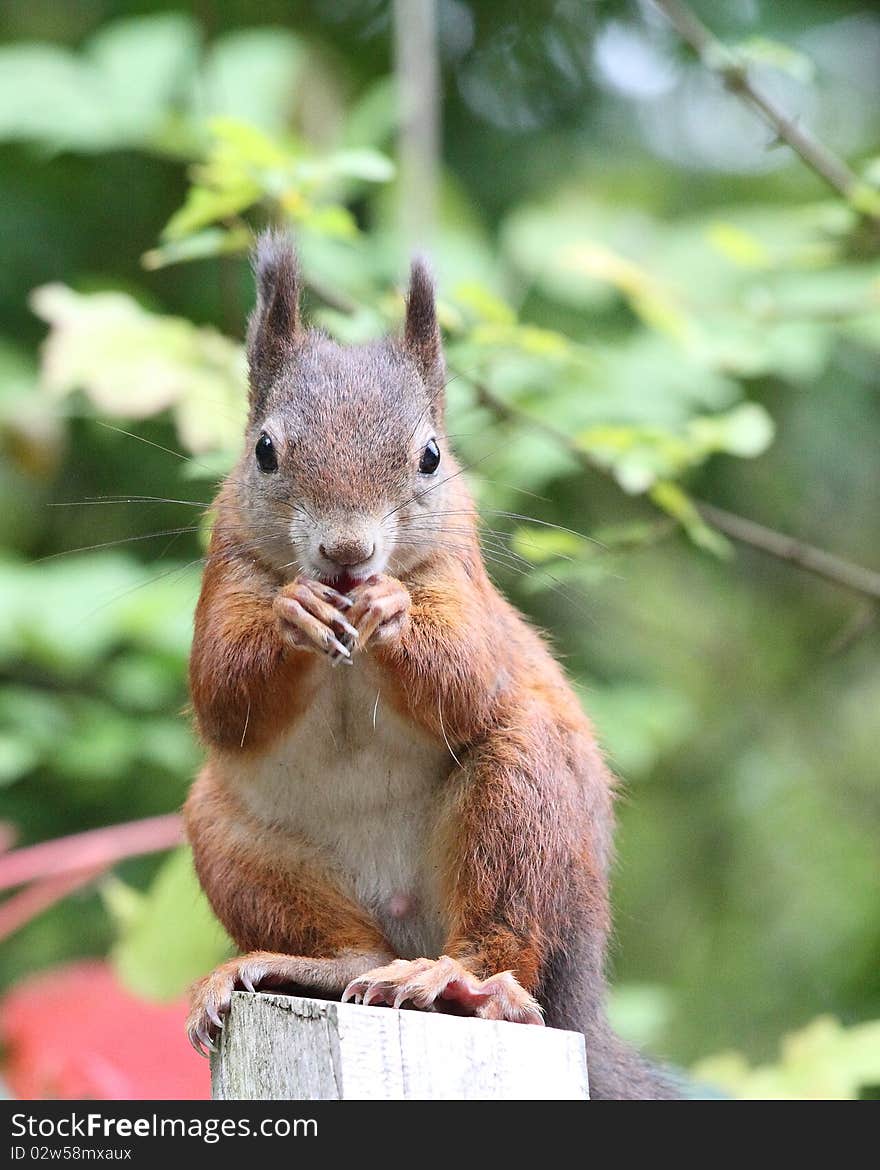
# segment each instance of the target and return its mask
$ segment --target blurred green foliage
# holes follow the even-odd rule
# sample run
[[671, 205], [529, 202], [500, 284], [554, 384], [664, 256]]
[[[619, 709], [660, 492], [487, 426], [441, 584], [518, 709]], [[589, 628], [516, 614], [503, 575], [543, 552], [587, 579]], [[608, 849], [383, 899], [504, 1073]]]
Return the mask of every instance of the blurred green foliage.
[[831, 1017], [819, 1017], [807, 1027], [786, 1037], [778, 1063], [750, 1068], [747, 1061], [738, 1053], [725, 1053], [699, 1063], [694, 1070], [694, 1075], [716, 1085], [743, 1099], [844, 1100], [857, 1098], [862, 1087], [880, 1084], [880, 1023], [876, 1022], [844, 1028]]
[[[879, 1082], [875, 1017], [880, 1017], [877, 744], [880, 668], [874, 610], [844, 591], [732, 546], [700, 518], [696, 495], [870, 564], [879, 560], [880, 248], [859, 216], [768, 143], [645, 7], [540, 3], [516, 21], [499, 6], [450, 1], [439, 5], [447, 157], [435, 256], [450, 368], [450, 430], [483, 508], [486, 561], [503, 589], [551, 634], [623, 780], [616, 886], [616, 1022], [624, 1032], [681, 1062], [738, 1049], [700, 1064], [698, 1074], [738, 1095], [852, 1096]], [[185, 715], [185, 665], [212, 490], [238, 449], [244, 406], [243, 325], [253, 297], [245, 257], [254, 224], [288, 221], [297, 231], [313, 320], [347, 341], [398, 326], [405, 259], [398, 231], [387, 4], [354, 1], [336, 6], [268, 4], [257, 28], [249, 5], [209, 5], [204, 28], [185, 15], [121, 3], [48, 18], [41, 5], [12, 4], [0, 57], [0, 219], [10, 244], [0, 283], [0, 501], [0, 777], [3, 814], [25, 842], [179, 807], [199, 757]], [[227, 950], [196, 889], [187, 853], [125, 863], [100, 891], [58, 905], [3, 944], [2, 982], [70, 955], [110, 951], [127, 982], [141, 994], [170, 997]], [[880, 66], [880, 23], [848, 5], [800, 2], [781, 12], [727, 14], [723, 28], [765, 80], [850, 152], [869, 179], [880, 115], [851, 101], [867, 68]], [[780, 1064], [768, 1065], [781, 1036], [831, 1012], [853, 1027], [820, 1019], [785, 1042]]]

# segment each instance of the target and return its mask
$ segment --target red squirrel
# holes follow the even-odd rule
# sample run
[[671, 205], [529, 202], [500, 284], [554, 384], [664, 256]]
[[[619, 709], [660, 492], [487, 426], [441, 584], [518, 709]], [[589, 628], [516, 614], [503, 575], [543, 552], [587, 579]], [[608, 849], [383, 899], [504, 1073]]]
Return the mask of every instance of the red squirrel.
[[495, 589], [482, 562], [475, 507], [444, 435], [445, 366], [431, 276], [420, 260], [412, 265], [403, 337], [345, 347], [301, 322], [298, 261], [288, 238], [272, 231], [259, 238], [255, 255], [257, 302], [248, 327], [249, 415], [243, 454], [221, 489], [195, 622], [190, 671], [192, 702], [207, 758], [184, 809], [199, 879], [216, 914], [242, 952], [195, 986], [187, 1031], [199, 1051], [212, 1047], [235, 989], [292, 988], [361, 1003], [437, 1010], [584, 1032], [592, 1092], [596, 1098], [658, 1099], [677, 1095], [667, 1079], [611, 1033], [604, 1011], [613, 782], [581, 705], [542, 638]]

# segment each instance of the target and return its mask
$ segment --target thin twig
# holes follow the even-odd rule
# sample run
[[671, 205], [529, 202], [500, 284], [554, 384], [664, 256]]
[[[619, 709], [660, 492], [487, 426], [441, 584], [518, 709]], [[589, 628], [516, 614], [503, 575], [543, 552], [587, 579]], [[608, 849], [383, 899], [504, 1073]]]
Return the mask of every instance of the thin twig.
[[766, 527], [751, 520], [704, 502], [697, 501], [697, 506], [704, 519], [714, 527], [731, 538], [754, 547], [867, 597], [880, 601], [880, 573], [843, 559], [822, 549]]
[[[682, 0], [654, 0], [655, 5], [663, 12], [681, 38], [696, 51], [705, 67], [719, 76], [725, 86], [758, 112], [779, 138], [790, 146], [799, 156], [829, 187], [849, 201], [853, 201], [862, 185], [858, 177], [841, 158], [826, 146], [810, 131], [801, 125], [754, 83], [744, 62], [725, 46]], [[877, 219], [877, 215], [868, 213], [870, 218]]]
[[[880, 573], [841, 558], [822, 549], [766, 527], [746, 518], [701, 501], [694, 502], [706, 522], [740, 543], [748, 545], [870, 599], [880, 603]], [[591, 470], [608, 471], [596, 463], [589, 453], [578, 445], [564, 432], [500, 398], [485, 383], [472, 383], [478, 401], [502, 419], [516, 423], [533, 432], [538, 430], [568, 452], [580, 465]]]
[[507, 402], [498, 396], [484, 383], [471, 381], [478, 402], [488, 408], [499, 418], [516, 423], [533, 431], [539, 431], [563, 448], [580, 464], [590, 469], [607, 473], [607, 469], [594, 459], [588, 451], [578, 446], [564, 433], [551, 424]]

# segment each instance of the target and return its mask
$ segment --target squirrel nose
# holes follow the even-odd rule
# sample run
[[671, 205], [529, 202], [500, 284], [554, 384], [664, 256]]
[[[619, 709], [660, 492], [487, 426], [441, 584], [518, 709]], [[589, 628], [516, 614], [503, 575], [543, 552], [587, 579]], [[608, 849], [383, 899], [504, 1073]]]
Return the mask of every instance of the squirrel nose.
[[324, 558], [344, 567], [350, 567], [366, 561], [372, 556], [375, 550], [375, 542], [368, 544], [365, 540], [351, 539], [344, 539], [328, 546], [323, 543], [319, 544], [319, 552]]

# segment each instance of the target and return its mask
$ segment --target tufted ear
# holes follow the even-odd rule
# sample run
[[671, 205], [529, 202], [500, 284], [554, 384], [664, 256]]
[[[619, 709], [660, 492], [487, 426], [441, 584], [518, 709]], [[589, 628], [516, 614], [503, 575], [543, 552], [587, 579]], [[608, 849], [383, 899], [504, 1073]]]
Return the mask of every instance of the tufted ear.
[[405, 348], [414, 360], [434, 399], [438, 402], [442, 395], [444, 382], [444, 362], [441, 336], [436, 313], [434, 284], [429, 268], [423, 259], [417, 258], [412, 262], [409, 287], [407, 296], [404, 341]]
[[300, 287], [297, 259], [291, 239], [286, 233], [270, 229], [259, 235], [253, 256], [257, 295], [256, 306], [248, 322], [247, 347], [251, 391], [250, 395], [252, 412], [258, 412], [284, 363], [298, 342], [302, 334], [299, 303]]

